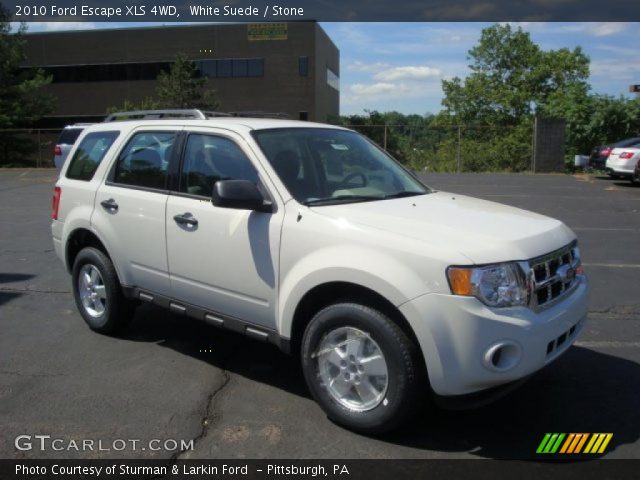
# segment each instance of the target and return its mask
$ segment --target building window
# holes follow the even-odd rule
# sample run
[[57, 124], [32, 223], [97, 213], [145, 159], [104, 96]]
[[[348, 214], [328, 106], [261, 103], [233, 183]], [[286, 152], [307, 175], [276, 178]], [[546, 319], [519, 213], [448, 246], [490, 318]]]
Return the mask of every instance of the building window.
[[196, 62], [196, 66], [201, 76], [208, 78], [215, 78], [217, 75], [217, 60], [203, 60]]
[[[93, 82], [156, 80], [160, 72], [168, 72], [171, 67], [171, 62], [142, 62], [136, 63], [102, 64], [80, 65], [49, 66], [41, 67], [45, 72], [53, 77], [52, 83], [70, 83]], [[264, 58], [233, 58], [231, 59], [209, 59], [193, 61], [200, 76], [205, 78], [246, 77], [262, 77], [264, 73]], [[32, 67], [23, 67], [27, 70]]]
[[339, 78], [331, 69], [327, 68], [327, 84], [331, 87], [339, 91], [340, 89], [339, 82]]
[[232, 62], [229, 58], [224, 60], [217, 60], [218, 77], [224, 78], [227, 77], [231, 77], [232, 75]]
[[300, 111], [299, 114], [299, 120], [303, 121], [307, 121], [308, 119], [308, 112], [306, 111]]
[[303, 77], [307, 77], [309, 72], [309, 58], [306, 56], [300, 56], [298, 60], [299, 74], [299, 75]]
[[247, 71], [248, 73], [247, 60], [245, 59], [232, 59], [232, 65], [233, 77], [248, 77]]
[[264, 59], [248, 59], [248, 77], [260, 77], [264, 76]]

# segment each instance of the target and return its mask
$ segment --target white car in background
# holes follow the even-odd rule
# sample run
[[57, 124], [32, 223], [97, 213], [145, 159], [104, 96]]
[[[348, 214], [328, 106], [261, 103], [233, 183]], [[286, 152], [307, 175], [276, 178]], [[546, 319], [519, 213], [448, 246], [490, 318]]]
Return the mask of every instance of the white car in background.
[[609, 175], [614, 178], [632, 178], [634, 170], [640, 158], [640, 144], [634, 144], [633, 146], [627, 147], [614, 148], [609, 155], [606, 162], [606, 169]]

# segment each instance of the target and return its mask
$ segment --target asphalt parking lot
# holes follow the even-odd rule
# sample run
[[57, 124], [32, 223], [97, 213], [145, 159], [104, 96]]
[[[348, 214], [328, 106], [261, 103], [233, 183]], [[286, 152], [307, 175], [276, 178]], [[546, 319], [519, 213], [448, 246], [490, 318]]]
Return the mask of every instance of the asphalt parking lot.
[[402, 431], [380, 438], [366, 438], [333, 425], [308, 395], [295, 361], [270, 346], [147, 306], [139, 308], [134, 323], [119, 339], [91, 333], [75, 310], [68, 275], [53, 253], [49, 230], [50, 200], [55, 174], [54, 170], [0, 170], [0, 425], [0, 458], [127, 458], [169, 458], [175, 451], [97, 451], [91, 452], [17, 451], [13, 445], [15, 436], [45, 434], [64, 439], [161, 439], [194, 440], [195, 450], [182, 454], [180, 458], [531, 458], [545, 432], [613, 432], [606, 458], [640, 458], [640, 187], [592, 176], [471, 174], [425, 176], [427, 183], [438, 189], [476, 196], [553, 216], [567, 223], [579, 235], [585, 267], [593, 285], [589, 321], [577, 344], [551, 366], [534, 376], [520, 389], [489, 406], [470, 411], [426, 411]]

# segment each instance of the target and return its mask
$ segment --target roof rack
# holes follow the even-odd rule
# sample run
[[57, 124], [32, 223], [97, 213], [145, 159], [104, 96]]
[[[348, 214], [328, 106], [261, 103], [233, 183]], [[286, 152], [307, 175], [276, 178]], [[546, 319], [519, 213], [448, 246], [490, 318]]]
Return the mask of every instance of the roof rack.
[[209, 118], [222, 117], [241, 117], [264, 118], [289, 118], [288, 114], [281, 112], [247, 111], [228, 112], [208, 111], [204, 111], [197, 109], [163, 109], [161, 110], [143, 110], [118, 112], [110, 114], [105, 118], [104, 122], [108, 122], [130, 120], [137, 120], [166, 119], [170, 118], [193, 119], [205, 120]]
[[262, 118], [287, 119], [291, 117], [288, 114], [283, 112], [275, 112], [253, 111], [237, 111], [233, 112], [229, 112], [229, 115], [235, 117], [241, 117]]

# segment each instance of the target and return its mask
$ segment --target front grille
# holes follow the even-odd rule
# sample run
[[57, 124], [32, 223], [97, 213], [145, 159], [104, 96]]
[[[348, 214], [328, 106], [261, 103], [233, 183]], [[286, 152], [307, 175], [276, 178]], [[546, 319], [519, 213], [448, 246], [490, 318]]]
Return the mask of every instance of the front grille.
[[580, 256], [576, 241], [560, 249], [529, 261], [529, 276], [531, 296], [530, 303], [533, 308], [547, 306], [568, 294], [578, 283], [577, 271], [580, 266]]

